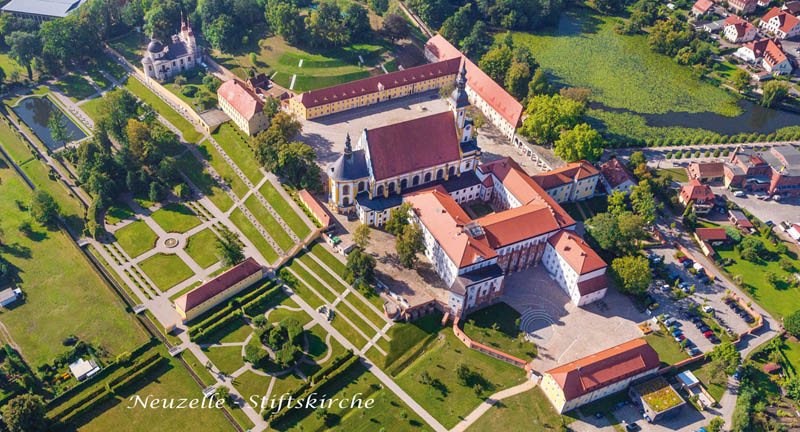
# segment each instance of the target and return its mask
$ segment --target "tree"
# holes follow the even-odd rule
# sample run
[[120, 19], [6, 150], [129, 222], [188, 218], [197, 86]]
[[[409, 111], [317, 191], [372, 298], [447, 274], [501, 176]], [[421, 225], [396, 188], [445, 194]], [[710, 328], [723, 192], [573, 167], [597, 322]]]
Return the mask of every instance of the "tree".
[[268, 322], [264, 315], [258, 315], [252, 318], [252, 323], [255, 327], [259, 329], [264, 328], [267, 326]]
[[607, 205], [608, 212], [613, 215], [618, 216], [622, 213], [627, 210], [626, 198], [627, 194], [626, 192], [619, 190], [615, 190], [612, 194], [608, 196]]
[[571, 87], [567, 88], [560, 88], [559, 93], [562, 97], [586, 104], [590, 103], [591, 97], [591, 90], [584, 88], [580, 88]]
[[800, 376], [795, 374], [785, 381], [784, 389], [785, 388], [787, 396], [788, 396], [796, 401], [800, 400]]
[[513, 58], [511, 48], [506, 45], [499, 45], [486, 53], [481, 59], [478, 64], [480, 69], [490, 76], [495, 82], [504, 82]]
[[350, 3], [344, 10], [343, 26], [349, 31], [349, 38], [351, 41], [362, 40], [369, 37], [371, 30], [367, 9], [356, 3]]
[[644, 294], [652, 281], [652, 272], [646, 259], [640, 256], [627, 256], [620, 258], [613, 259], [610, 273], [616, 284], [621, 291], [636, 295]]
[[[572, 128], [578, 124], [585, 112], [586, 108], [584, 104], [556, 95], [551, 96], [539, 95], [530, 98], [526, 112], [528, 116], [523, 123], [521, 133], [528, 138], [535, 139], [548, 144], [555, 142], [560, 136], [561, 132]], [[565, 147], [570, 147], [568, 143], [580, 137], [593, 140], [597, 137], [581, 127], [575, 137], [568, 138]], [[592, 141], [590, 145], [596, 144]]]
[[407, 268], [413, 268], [418, 259], [417, 254], [424, 250], [424, 238], [421, 229], [415, 224], [409, 224], [403, 227], [401, 234], [396, 237], [396, 251], [402, 264]]
[[373, 12], [378, 15], [383, 15], [388, 10], [389, 4], [389, 0], [368, 0], [368, 5]]
[[736, 370], [741, 360], [741, 355], [734, 345], [729, 340], [719, 345], [715, 346], [711, 352], [706, 353], [706, 357], [712, 360], [721, 362], [727, 375], [732, 375]]
[[225, 229], [220, 231], [220, 236], [215, 242], [214, 246], [218, 257], [225, 267], [236, 265], [245, 259], [242, 246], [236, 234], [232, 231]]
[[[549, 80], [545, 72], [541, 69], [537, 69], [528, 85], [528, 92], [527, 97], [531, 98], [538, 95], [548, 95], [552, 92], [552, 88], [549, 82]], [[578, 101], [577, 99], [570, 98], [571, 99]]]
[[204, 34], [212, 47], [220, 51], [227, 52], [238, 43], [236, 36], [237, 32], [233, 20], [229, 15], [223, 15], [217, 17], [210, 25], [204, 26]]
[[789, 85], [782, 81], [774, 80], [772, 81], [767, 81], [762, 88], [762, 98], [760, 104], [765, 107], [772, 107], [780, 103], [788, 95]]
[[150, 182], [150, 188], [148, 194], [148, 198], [150, 201], [159, 202], [164, 199], [164, 188], [156, 181]]
[[443, 22], [439, 32], [443, 37], [457, 46], [469, 35], [474, 21], [472, 17], [473, 13], [472, 11], [473, 7], [472, 3], [468, 3], [461, 7]]
[[168, 41], [172, 34], [176, 33], [179, 21], [180, 13], [180, 4], [172, 0], [162, 1], [154, 3], [150, 9], [144, 14], [144, 32], [161, 41]]
[[376, 261], [373, 256], [365, 252], [359, 248], [355, 248], [348, 256], [346, 267], [345, 279], [351, 284], [361, 291], [368, 291], [369, 287], [375, 280], [375, 273]]
[[767, 280], [767, 281], [773, 288], [777, 287], [781, 280], [781, 278], [777, 276], [774, 272], [767, 272], [766, 276]]
[[59, 206], [55, 201], [52, 196], [40, 189], [33, 193], [31, 205], [31, 213], [34, 219], [39, 223], [43, 225], [49, 225], [54, 224], [59, 214]]
[[517, 99], [524, 99], [527, 92], [527, 85], [531, 78], [531, 71], [528, 65], [524, 63], [515, 61], [509, 68], [505, 78], [505, 89]]
[[341, 10], [337, 3], [331, 2], [324, 2], [319, 4], [318, 9], [314, 11], [305, 19], [307, 30], [310, 40], [311, 45], [317, 47], [333, 47], [345, 45], [350, 42], [350, 33], [345, 27], [342, 18]]
[[45, 406], [40, 396], [28, 394], [23, 394], [12, 399], [0, 409], [0, 413], [2, 413], [2, 418], [9, 432], [34, 432], [46, 430]]
[[583, 123], [575, 126], [573, 129], [562, 132], [559, 138], [554, 145], [554, 153], [567, 162], [573, 162], [579, 160], [586, 160], [593, 161], [597, 160], [602, 153], [605, 142], [600, 133], [587, 124]]
[[266, 21], [272, 32], [283, 37], [291, 44], [296, 44], [305, 32], [305, 24], [303, 16], [301, 16], [299, 10], [295, 4], [291, 2], [286, 2], [279, 0], [268, 0], [265, 13]]
[[474, 25], [469, 35], [461, 41], [461, 51], [470, 58], [478, 59], [485, 53], [487, 48], [491, 45], [492, 41], [491, 37], [488, 35], [486, 26], [483, 21], [477, 21]]
[[26, 67], [28, 79], [32, 79], [32, 63], [34, 59], [42, 53], [42, 42], [38, 35], [34, 33], [21, 31], [16, 31], [6, 37], [6, 42], [10, 48], [10, 56], [22, 65]]
[[458, 383], [463, 386], [467, 386], [470, 378], [472, 374], [468, 366], [464, 363], [460, 363], [457, 367], [456, 371], [456, 375]]
[[751, 79], [750, 75], [746, 70], [737, 68], [733, 75], [731, 79], [733, 87], [740, 91], [746, 91], [750, 86]]
[[230, 395], [230, 390], [227, 386], [219, 385], [216, 389], [214, 395], [216, 399], [224, 401], [227, 403]]
[[788, 332], [794, 336], [800, 338], [800, 310], [794, 312], [785, 318], [784, 319], [783, 326], [786, 330]]
[[317, 156], [316, 151], [307, 144], [301, 141], [294, 141], [280, 147], [278, 154], [278, 161], [279, 167], [275, 172], [286, 179], [289, 183], [298, 188], [317, 190], [320, 186], [321, 171], [318, 165], [314, 162]]
[[366, 224], [361, 224], [353, 231], [353, 238], [354, 242], [359, 248], [364, 249], [369, 245], [371, 235], [371, 231], [370, 227]]
[[48, 120], [48, 128], [50, 129], [53, 140], [62, 144], [72, 140], [72, 134], [67, 127], [66, 118], [62, 112], [58, 110], [53, 110]]
[[393, 42], [401, 39], [405, 39], [410, 33], [410, 28], [408, 23], [405, 18], [398, 14], [394, 13], [385, 15], [382, 29], [383, 33]]
[[637, 151], [633, 153], [632, 153], [629, 159], [629, 167], [637, 167], [641, 165], [642, 164], [646, 164], [647, 161], [645, 156], [643, 152], [641, 151]]
[[404, 227], [409, 223], [408, 221], [409, 213], [412, 207], [410, 203], [404, 202], [399, 206], [391, 210], [389, 218], [384, 225], [384, 229], [388, 232], [398, 237], [402, 232]]
[[637, 215], [641, 216], [645, 225], [651, 225], [655, 220], [656, 204], [654, 195], [651, 190], [650, 183], [645, 180], [641, 180], [638, 185], [633, 187], [630, 195], [633, 208]]

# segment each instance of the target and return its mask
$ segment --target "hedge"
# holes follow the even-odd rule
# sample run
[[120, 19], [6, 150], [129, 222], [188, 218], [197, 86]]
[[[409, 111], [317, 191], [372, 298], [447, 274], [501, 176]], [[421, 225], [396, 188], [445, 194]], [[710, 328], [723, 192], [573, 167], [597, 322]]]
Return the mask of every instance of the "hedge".
[[218, 329], [241, 317], [242, 311], [238, 309], [234, 311], [223, 317], [207, 327], [201, 330], [194, 335], [190, 336], [192, 341], [200, 340], [212, 333]]
[[237, 308], [233, 305], [239, 305], [248, 303], [253, 298], [261, 294], [273, 286], [274, 282], [270, 280], [254, 290], [239, 298], [234, 297], [229, 301], [228, 305], [209, 316], [202, 321], [188, 328], [188, 335], [191, 337], [204, 330], [204, 327], [209, 325], [223, 316], [230, 313], [233, 309]]
[[354, 355], [352, 351], [348, 350], [348, 351], [337, 357], [330, 363], [325, 367], [318, 371], [312, 376], [310, 380], [312, 383], [316, 383], [319, 380], [326, 377], [331, 371], [335, 369]]
[[249, 316], [252, 316], [252, 314], [273, 300], [276, 295], [283, 291], [280, 286], [277, 286], [272, 289], [258, 296], [248, 303], [243, 306], [244, 313]]

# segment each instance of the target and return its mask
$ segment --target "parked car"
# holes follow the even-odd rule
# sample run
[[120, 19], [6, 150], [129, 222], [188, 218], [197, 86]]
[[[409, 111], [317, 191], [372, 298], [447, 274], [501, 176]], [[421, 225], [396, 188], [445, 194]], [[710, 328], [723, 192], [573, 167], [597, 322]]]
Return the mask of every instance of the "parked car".
[[713, 313], [714, 310], [713, 307], [706, 305], [707, 306], [703, 306], [702, 310], [706, 313], [710, 313], [709, 314]]
[[736, 191], [732, 194], [736, 197], [744, 197], [747, 195], [742, 191]]
[[744, 316], [744, 321], [749, 324], [751, 324], [755, 322], [755, 320], [752, 316], [748, 315], [745, 318]]
[[674, 318], [669, 318], [663, 322], [665, 326], [667, 326], [668, 327], [673, 325], [676, 321]]
[[713, 336], [713, 332], [709, 330], [703, 333], [703, 336], [707, 338], [711, 338]]
[[678, 258], [678, 260], [681, 264], [682, 263], [687, 260], [689, 259], [689, 258], [685, 256], [682, 256]]
[[704, 325], [698, 329], [703, 333], [710, 332], [711, 328], [706, 325]]
[[699, 355], [701, 352], [699, 349], [695, 348], [691, 348], [688, 352], [690, 356], [694, 357], [695, 356]]
[[770, 220], [768, 220], [765, 222], [765, 226], [766, 225], [770, 227], [773, 227], [774, 226], [774, 222]]
[[668, 313], [666, 313], [662, 315], [660, 317], [661, 321], [664, 322], [670, 319], [671, 317], [672, 316]]
[[680, 278], [680, 273], [676, 272], [674, 272], [669, 275], [669, 279], [674, 281], [675, 280]]
[[693, 263], [693, 261], [691, 260], [687, 260], [683, 262], [683, 265], [684, 269], [688, 269], [688, 268], [692, 267]]
[[672, 336], [674, 336], [676, 337], [683, 334], [683, 333], [680, 329], [676, 330], [672, 332]]

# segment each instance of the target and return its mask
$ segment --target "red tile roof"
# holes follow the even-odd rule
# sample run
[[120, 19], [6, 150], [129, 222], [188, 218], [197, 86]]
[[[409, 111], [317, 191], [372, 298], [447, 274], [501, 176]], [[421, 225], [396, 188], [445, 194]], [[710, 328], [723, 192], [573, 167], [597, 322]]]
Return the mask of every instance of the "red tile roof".
[[627, 181], [637, 184], [633, 176], [624, 164], [620, 163], [617, 158], [613, 158], [600, 166], [600, 170], [606, 180], [612, 188], [614, 188]]
[[330, 224], [330, 217], [323, 207], [306, 189], [303, 189], [298, 192], [298, 196], [301, 200], [308, 208], [320, 224], [324, 227], [328, 227]]
[[724, 173], [724, 163], [720, 162], [702, 162], [700, 163], [693, 163], [688, 166], [688, 171], [692, 178], [709, 178], [723, 177]]
[[580, 275], [592, 272], [606, 267], [608, 265], [597, 254], [575, 231], [563, 230], [550, 237], [547, 241], [563, 259]]
[[[519, 126], [523, 111], [523, 106], [499, 84], [494, 81], [476, 65], [470, 60], [465, 58], [467, 73], [467, 85], [493, 108], [504, 119], [514, 127]], [[462, 58], [463, 54], [438, 33], [426, 43], [426, 49], [435, 55], [439, 60], [457, 58]]]
[[713, 201], [714, 195], [711, 189], [708, 185], [704, 185], [699, 182], [699, 180], [692, 178], [689, 183], [681, 188], [680, 193], [685, 202], [694, 201]]
[[535, 181], [546, 190], [567, 184], [593, 176], [599, 175], [600, 171], [589, 162], [585, 160], [575, 162], [571, 163], [561, 168], [532, 176], [533, 180]]
[[356, 97], [368, 95], [379, 91], [379, 85], [383, 85], [384, 89], [390, 89], [449, 75], [454, 75], [458, 73], [461, 62], [460, 58], [450, 58], [443, 61], [423, 65], [359, 80], [334, 86], [305, 92], [295, 97], [307, 108], [313, 107]]
[[252, 119], [258, 113], [263, 111], [264, 103], [246, 84], [236, 79], [232, 79], [223, 83], [219, 88], [217, 92], [219, 97], [226, 100], [237, 112], [247, 119]]
[[737, 34], [736, 39], [744, 37], [747, 32], [754, 28], [752, 24], [746, 20], [734, 14], [730, 14], [726, 20], [724, 21], [723, 28], [730, 26], [734, 26]]
[[704, 14], [712, 7], [714, 3], [710, 0], [699, 0], [693, 5], [693, 9], [695, 9]]
[[543, 203], [534, 203], [529, 204], [484, 216], [476, 220], [484, 230], [490, 245], [496, 249], [561, 229], [553, 210]]
[[599, 389], [631, 377], [656, 369], [661, 366], [657, 352], [643, 339], [636, 339], [547, 371], [562, 389], [567, 401], [575, 399]]
[[700, 239], [706, 241], [713, 241], [726, 240], [727, 236], [725, 228], [698, 228], [694, 231]]
[[776, 7], [774, 7], [764, 15], [761, 20], [763, 22], [767, 22], [777, 17], [779, 21], [779, 25], [778, 29], [786, 33], [787, 33], [800, 23], [800, 19], [797, 18], [786, 11], [783, 11]]
[[577, 286], [581, 297], [597, 291], [607, 288], [608, 282], [606, 274], [603, 274], [584, 281], [578, 282]]
[[262, 272], [262, 267], [251, 256], [241, 263], [224, 272], [213, 279], [186, 293], [175, 300], [175, 305], [185, 312], [187, 312], [231, 287], [236, 284], [258, 272]]
[[440, 113], [404, 122], [367, 130], [367, 144], [370, 161], [375, 179], [380, 180], [450, 162], [460, 160], [460, 148], [453, 114], [449, 111]]

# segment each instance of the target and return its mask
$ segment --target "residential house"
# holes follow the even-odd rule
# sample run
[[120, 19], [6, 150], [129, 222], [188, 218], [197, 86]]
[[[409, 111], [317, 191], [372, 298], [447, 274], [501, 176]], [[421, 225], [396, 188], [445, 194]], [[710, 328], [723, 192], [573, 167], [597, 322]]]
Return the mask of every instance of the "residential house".
[[606, 192], [610, 195], [617, 191], [630, 192], [637, 183], [635, 178], [628, 168], [615, 157], [600, 166], [601, 175], [601, 179], [606, 189]]
[[6, 288], [0, 292], [0, 307], [4, 307], [17, 301], [22, 295], [21, 289], [17, 288]]
[[728, 238], [725, 228], [718, 227], [720, 228], [696, 228], [694, 236], [700, 245], [702, 250], [706, 256], [712, 256], [715, 252], [713, 248], [714, 246], [718, 246], [726, 242]]
[[714, 206], [714, 195], [710, 187], [701, 183], [696, 178], [692, 178], [687, 185], [684, 185], [681, 189], [678, 199], [684, 206], [688, 206], [691, 201], [693, 210], [696, 214], [707, 214]]
[[634, 383], [656, 374], [660, 366], [660, 360], [657, 352], [643, 339], [636, 339], [546, 371], [543, 375], [540, 387], [558, 412], [563, 413], [625, 389]]
[[739, 228], [743, 230], [751, 230], [755, 227], [749, 220], [745, 214], [741, 210], [735, 209], [730, 209], [728, 213], [729, 215], [729, 220], [733, 223]]
[[690, 164], [687, 169], [690, 178], [696, 179], [703, 183], [712, 183], [716, 181], [722, 181], [724, 178], [724, 162], [696, 162]]
[[86, 360], [81, 358], [68, 365], [70, 370], [70, 371], [77, 381], [81, 381], [92, 376], [101, 370], [100, 368], [94, 360]]
[[251, 88], [245, 83], [234, 78], [223, 83], [217, 91], [219, 106], [230, 118], [238, 128], [248, 135], [253, 136], [265, 129], [269, 126], [269, 122], [264, 111], [265, 101]]
[[736, 13], [743, 14], [747, 14], [751, 13], [755, 11], [757, 6], [757, 0], [728, 0], [728, 8]]
[[581, 201], [593, 197], [598, 183], [601, 177], [600, 171], [589, 162], [585, 160], [582, 160], [568, 164], [564, 167], [532, 176], [533, 180], [539, 184], [557, 203]]
[[748, 21], [736, 15], [732, 14], [725, 19], [723, 26], [723, 37], [729, 41], [736, 44], [752, 41], [757, 35], [757, 29]]
[[184, 322], [188, 322], [209, 310], [263, 278], [264, 274], [262, 267], [251, 257], [215, 277], [209, 281], [178, 297], [174, 302], [176, 310]]
[[691, 9], [691, 13], [696, 17], [698, 17], [706, 14], [714, 7], [714, 2], [710, 0], [697, 0]]
[[794, 146], [788, 145], [772, 146], [768, 151], [758, 151], [751, 148], [738, 147], [732, 152], [725, 165], [725, 187], [739, 188], [755, 192], [763, 192], [769, 195], [794, 196], [800, 195], [800, 152]]
[[766, 31], [773, 34], [780, 39], [787, 39], [796, 36], [800, 31], [800, 19], [784, 10], [774, 7], [763, 16], [759, 22], [759, 26]]
[[767, 72], [773, 75], [787, 75], [791, 73], [793, 68], [790, 61], [783, 51], [779, 41], [771, 39], [761, 39], [761, 40], [749, 42], [741, 47], [733, 54], [741, 59], [761, 67]]

